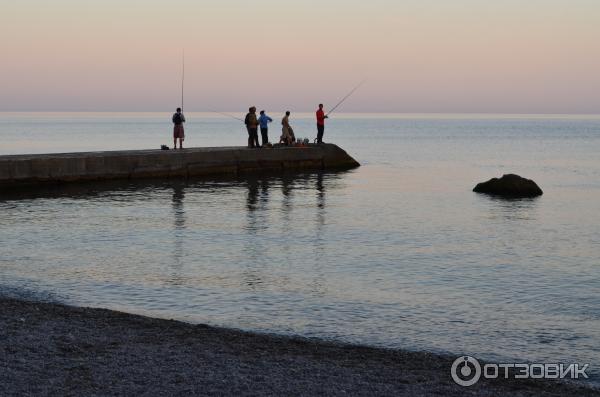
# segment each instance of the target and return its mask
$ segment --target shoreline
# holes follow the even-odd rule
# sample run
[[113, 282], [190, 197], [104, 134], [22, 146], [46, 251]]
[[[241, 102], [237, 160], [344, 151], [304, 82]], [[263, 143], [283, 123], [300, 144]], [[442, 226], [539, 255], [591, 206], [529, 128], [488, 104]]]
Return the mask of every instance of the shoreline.
[[3, 367], [0, 373], [0, 394], [4, 396], [23, 395], [135, 395], [139, 394], [192, 395], [399, 395], [489, 396], [496, 395], [531, 396], [599, 396], [600, 391], [587, 385], [546, 380], [480, 380], [474, 387], [457, 386], [451, 379], [450, 368], [455, 357], [425, 352], [414, 352], [363, 346], [296, 337], [256, 333], [147, 317], [103, 309], [74, 307], [59, 304], [0, 297], [0, 361]]

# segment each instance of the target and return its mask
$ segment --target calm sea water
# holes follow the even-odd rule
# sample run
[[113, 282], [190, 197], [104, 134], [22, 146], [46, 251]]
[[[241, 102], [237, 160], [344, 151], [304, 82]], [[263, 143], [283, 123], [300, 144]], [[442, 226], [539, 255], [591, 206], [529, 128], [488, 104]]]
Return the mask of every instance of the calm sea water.
[[[338, 115], [329, 120], [324, 140], [338, 143], [364, 165], [353, 171], [233, 179], [92, 184], [19, 192], [2, 190], [0, 198], [0, 283], [4, 292], [163, 317], [245, 329], [340, 340], [372, 345], [463, 354], [489, 359], [590, 363], [597, 380], [600, 350], [600, 117], [551, 116]], [[150, 148], [171, 144], [169, 114], [108, 114], [0, 113], [0, 154]], [[246, 133], [237, 120], [206, 114], [188, 114], [187, 146], [245, 145]], [[546, 193], [538, 199], [501, 200], [470, 192], [476, 183], [504, 173], [516, 173], [535, 180]], [[297, 136], [315, 137], [311, 115], [291, 115]], [[270, 136], [279, 135], [277, 122]]]

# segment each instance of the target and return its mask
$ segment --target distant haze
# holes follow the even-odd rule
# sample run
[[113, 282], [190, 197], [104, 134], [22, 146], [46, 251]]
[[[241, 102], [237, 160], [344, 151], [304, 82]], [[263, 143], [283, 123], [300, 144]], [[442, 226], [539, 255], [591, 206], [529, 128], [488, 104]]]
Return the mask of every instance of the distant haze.
[[224, 0], [214, 1], [96, 0], [0, 0], [0, 111], [56, 110], [117, 111], [170, 111], [180, 104], [182, 52], [185, 48], [185, 110], [194, 111], [246, 109], [250, 105], [268, 109], [314, 110], [320, 101], [330, 107], [363, 78], [369, 79], [343, 107], [344, 112], [469, 112], [498, 113], [600, 113], [600, 1], [596, 0], [436, 0], [346, 0], [258, 1]]

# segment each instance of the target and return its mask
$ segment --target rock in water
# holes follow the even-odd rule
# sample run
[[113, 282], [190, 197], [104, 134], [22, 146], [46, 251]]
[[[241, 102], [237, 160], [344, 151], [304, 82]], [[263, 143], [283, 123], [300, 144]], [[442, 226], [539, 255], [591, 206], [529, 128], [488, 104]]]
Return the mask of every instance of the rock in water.
[[535, 197], [543, 194], [543, 192], [537, 184], [532, 180], [520, 177], [519, 175], [511, 174], [506, 174], [499, 178], [493, 178], [488, 181], [477, 184], [473, 190], [474, 192], [513, 197]]

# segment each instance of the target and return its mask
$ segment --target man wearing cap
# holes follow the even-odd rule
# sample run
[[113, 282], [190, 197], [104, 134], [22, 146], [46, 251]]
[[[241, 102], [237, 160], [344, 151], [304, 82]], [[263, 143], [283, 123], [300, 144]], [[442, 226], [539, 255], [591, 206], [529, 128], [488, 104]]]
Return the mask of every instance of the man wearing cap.
[[260, 110], [260, 115], [258, 120], [260, 125], [260, 129], [262, 138], [262, 146], [264, 147], [269, 142], [268, 139], [268, 123], [269, 123], [273, 121], [269, 116], [267, 116], [264, 110]]

